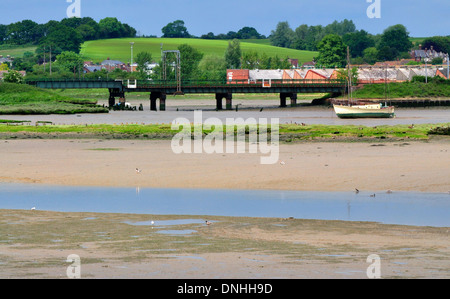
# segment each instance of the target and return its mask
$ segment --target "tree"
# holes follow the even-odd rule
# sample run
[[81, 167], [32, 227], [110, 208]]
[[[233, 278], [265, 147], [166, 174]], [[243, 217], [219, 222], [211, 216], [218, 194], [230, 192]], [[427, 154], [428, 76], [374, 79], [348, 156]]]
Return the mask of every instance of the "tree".
[[333, 34], [329, 34], [322, 39], [319, 43], [317, 47], [319, 51], [319, 55], [317, 59], [317, 65], [324, 67], [342, 67], [346, 65], [346, 47], [341, 37], [337, 35]]
[[394, 48], [387, 46], [385, 46], [378, 49], [377, 60], [382, 61], [390, 61], [395, 59], [399, 54], [399, 53], [396, 48]]
[[242, 56], [242, 64], [243, 68], [248, 69], [257, 69], [261, 68], [259, 64], [259, 57], [258, 52], [254, 50], [249, 50], [251, 51], [244, 52]]
[[422, 42], [422, 46], [423, 50], [424, 48], [431, 49], [431, 47], [438, 52], [449, 53], [450, 53], [450, 36], [435, 36], [433, 37], [427, 38]]
[[99, 25], [100, 33], [101, 37], [106, 38], [116, 38], [121, 37], [122, 29], [122, 24], [114, 17], [107, 17], [99, 21]]
[[229, 69], [237, 69], [241, 67], [241, 56], [242, 54], [240, 46], [240, 41], [236, 39], [232, 39], [234, 40], [228, 42], [228, 46], [225, 53], [225, 57], [226, 67]]
[[242, 39], [259, 39], [262, 37], [261, 34], [259, 34], [255, 28], [251, 27], [244, 27], [237, 32], [237, 33], [239, 37], [237, 38]]
[[48, 50], [51, 45], [52, 49], [52, 53], [55, 55], [59, 54], [65, 51], [69, 51], [79, 53], [81, 48], [81, 45], [83, 41], [82, 36], [74, 29], [70, 27], [64, 25], [58, 24], [50, 29], [48, 34], [45, 38], [41, 39], [40, 45], [39, 45], [35, 53], [42, 53], [44, 45]]
[[226, 62], [224, 57], [220, 57], [213, 55], [206, 55], [201, 61], [199, 65], [199, 71], [200, 75], [199, 79], [203, 80], [222, 81], [226, 78]]
[[54, 63], [62, 67], [65, 71], [72, 72], [75, 74], [81, 72], [83, 67], [83, 58], [78, 54], [73, 52], [67, 51], [60, 53], [56, 58], [56, 62]]
[[363, 58], [366, 63], [373, 64], [376, 62], [377, 62], [378, 55], [378, 51], [376, 47], [369, 47], [363, 51]]
[[8, 73], [4, 74], [3, 81], [9, 83], [15, 83], [19, 84], [23, 83], [23, 77], [19, 72], [14, 70], [10, 70]]
[[138, 64], [137, 69], [139, 72], [142, 78], [148, 77], [147, 76], [146, 72], [147, 70], [147, 65], [152, 62], [152, 57], [151, 53], [147, 52], [139, 52], [136, 57], [136, 63]]
[[187, 44], [183, 44], [178, 47], [179, 52], [180, 50], [181, 63], [180, 61], [181, 67], [181, 79], [186, 80], [194, 79], [197, 74], [199, 64], [202, 59], [204, 54], [199, 51], [191, 46]]
[[284, 47], [288, 48], [292, 45], [294, 38], [294, 32], [290, 27], [288, 23], [289, 22], [279, 22], [275, 31], [272, 30], [271, 34], [269, 38], [273, 46]]
[[403, 52], [407, 52], [411, 49], [412, 45], [411, 41], [409, 39], [409, 34], [405, 26], [399, 24], [391, 26], [384, 30], [383, 34], [381, 36], [380, 44], [378, 50], [381, 52], [384, 47], [384, 51], [386, 51], [387, 47], [391, 48], [391, 51], [396, 54], [394, 58]]
[[350, 47], [350, 53], [351, 57], [362, 57], [363, 55], [363, 51], [368, 48], [370, 47], [374, 47], [375, 46], [375, 42], [373, 38], [366, 31], [362, 30], [351, 33], [348, 33], [343, 36], [343, 40], [346, 45]]
[[170, 38], [187, 38], [191, 37], [186, 28], [185, 25], [184, 21], [180, 20], [175, 21], [168, 24], [164, 27], [162, 29], [163, 37]]
[[0, 65], [0, 71], [5, 71], [9, 70], [9, 67], [7, 63], [3, 63], [1, 64]]
[[33, 21], [29, 20], [24, 20], [19, 22], [13, 23], [7, 26], [7, 36], [6, 38], [9, 44], [23, 45], [26, 44], [37, 44], [41, 37], [38, 33], [40, 32], [36, 29], [38, 28], [38, 24]]

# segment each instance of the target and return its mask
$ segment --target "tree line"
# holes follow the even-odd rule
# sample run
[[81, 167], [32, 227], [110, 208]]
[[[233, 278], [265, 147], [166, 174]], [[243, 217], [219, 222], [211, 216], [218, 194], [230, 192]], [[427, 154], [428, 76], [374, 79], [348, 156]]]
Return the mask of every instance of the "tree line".
[[136, 35], [136, 30], [127, 24], [122, 23], [115, 18], [108, 17], [100, 20], [98, 23], [93, 19], [88, 16], [83, 18], [66, 18], [59, 21], [52, 20], [44, 24], [39, 24], [31, 20], [25, 20], [7, 25], [0, 24], [0, 46], [20, 46], [24, 45], [37, 46], [36, 53], [41, 60], [43, 52], [49, 52], [51, 46], [52, 53], [57, 55], [65, 51], [71, 51], [79, 54], [83, 42], [91, 40], [110, 38], [133, 37]]

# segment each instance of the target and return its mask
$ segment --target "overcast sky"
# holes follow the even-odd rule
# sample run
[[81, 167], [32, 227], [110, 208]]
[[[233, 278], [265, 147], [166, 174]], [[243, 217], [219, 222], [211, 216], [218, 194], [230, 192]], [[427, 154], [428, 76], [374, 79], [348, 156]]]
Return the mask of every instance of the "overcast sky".
[[[450, 0], [313, 0], [192, 0], [78, 0], [81, 4], [81, 17], [91, 17], [97, 21], [106, 17], [116, 17], [122, 22], [129, 24], [142, 34], [161, 36], [161, 28], [171, 22], [179, 19], [184, 21], [189, 33], [198, 36], [211, 32], [215, 34], [237, 31], [245, 26], [254, 27], [260, 33], [268, 36], [280, 21], [287, 21], [293, 30], [301, 24], [314, 25], [326, 25], [336, 20], [341, 21], [345, 19], [353, 20], [358, 30], [363, 29], [373, 34], [380, 33], [389, 26], [397, 24], [404, 24], [412, 37], [422, 37], [438, 35], [450, 35], [450, 19], [447, 15], [450, 11]], [[50, 20], [60, 20], [67, 17], [66, 11], [71, 3], [66, 2], [75, 0], [0, 0], [0, 24], [8, 24], [26, 19], [30, 19], [38, 23], [45, 23]], [[369, 18], [366, 12], [368, 7], [373, 4], [366, 1], [381, 1], [381, 18]]]

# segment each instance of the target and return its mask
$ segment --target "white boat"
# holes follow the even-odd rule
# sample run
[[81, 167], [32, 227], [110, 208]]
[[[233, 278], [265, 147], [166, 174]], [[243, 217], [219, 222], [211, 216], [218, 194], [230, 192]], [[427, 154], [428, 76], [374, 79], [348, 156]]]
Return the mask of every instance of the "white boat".
[[394, 106], [388, 106], [380, 104], [355, 105], [347, 105], [333, 104], [334, 109], [336, 114], [339, 118], [391, 118], [395, 116], [394, 110]]
[[[378, 104], [353, 104], [352, 95], [353, 86], [352, 85], [352, 78], [350, 70], [350, 62], [349, 47], [347, 47], [347, 57], [348, 79], [347, 77], [349, 93], [348, 91], [349, 99], [349, 105], [337, 104], [333, 104], [334, 110], [336, 114], [339, 118], [391, 118], [395, 116], [394, 107], [377, 103]], [[387, 83], [385, 75], [385, 97], [386, 95]]]

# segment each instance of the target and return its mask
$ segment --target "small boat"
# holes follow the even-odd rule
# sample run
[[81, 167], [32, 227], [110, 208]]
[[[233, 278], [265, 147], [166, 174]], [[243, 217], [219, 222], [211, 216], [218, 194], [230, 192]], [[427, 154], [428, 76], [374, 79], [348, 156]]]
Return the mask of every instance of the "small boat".
[[394, 107], [381, 104], [352, 105], [333, 104], [334, 109], [336, 114], [339, 118], [391, 118], [395, 116]]
[[[336, 114], [339, 118], [391, 118], [395, 116], [393, 106], [384, 105], [380, 103], [369, 103], [365, 104], [361, 103], [354, 103], [352, 93], [353, 88], [351, 71], [350, 70], [349, 47], [347, 47], [347, 59], [348, 79], [347, 77], [348, 85], [348, 90], [349, 100], [347, 105], [337, 103], [333, 103], [333, 107]], [[385, 74], [385, 95], [386, 97], [387, 83], [387, 77]]]

